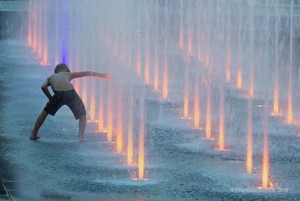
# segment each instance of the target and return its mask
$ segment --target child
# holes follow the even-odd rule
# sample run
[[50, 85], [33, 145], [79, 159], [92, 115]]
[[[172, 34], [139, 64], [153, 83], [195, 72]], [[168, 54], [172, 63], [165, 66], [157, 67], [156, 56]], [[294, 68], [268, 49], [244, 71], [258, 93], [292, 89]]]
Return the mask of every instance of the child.
[[[34, 127], [32, 131], [30, 136], [30, 140], [35, 140], [39, 139], [38, 132], [39, 129], [44, 122], [48, 114], [54, 116], [57, 111], [64, 105], [66, 105], [70, 108], [73, 113], [76, 120], [80, 119], [79, 120], [79, 136], [81, 141], [83, 138], [86, 122], [86, 112], [85, 107], [81, 99], [76, 92], [73, 87], [70, 81], [75, 78], [87, 76], [92, 76], [106, 80], [110, 79], [108, 75], [95, 72], [88, 71], [78, 72], [71, 73], [67, 65], [63, 64], [58, 64], [55, 69], [54, 73], [50, 77], [46, 79], [42, 86], [42, 90], [48, 98], [49, 100], [44, 109], [37, 119]], [[53, 97], [48, 90], [48, 86], [52, 86], [51, 87], [54, 93]]]

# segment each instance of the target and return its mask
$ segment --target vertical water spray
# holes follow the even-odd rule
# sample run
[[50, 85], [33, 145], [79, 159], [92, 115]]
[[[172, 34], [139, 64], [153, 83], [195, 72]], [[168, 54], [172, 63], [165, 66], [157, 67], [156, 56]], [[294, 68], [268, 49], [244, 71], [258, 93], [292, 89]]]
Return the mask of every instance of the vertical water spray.
[[44, 29], [43, 27], [44, 33], [43, 32], [44, 37], [43, 44], [43, 49], [42, 64], [44, 65], [48, 65], [48, 18], [47, 5], [47, 1], [44, 1], [43, 13], [44, 15]]
[[279, 81], [278, 68], [279, 56], [278, 52], [279, 38], [279, 18], [279, 3], [277, 0], [276, 5], [276, 19], [275, 36], [275, 70], [274, 87], [274, 95], [273, 108], [273, 112], [272, 114], [277, 116], [278, 114], [279, 116]]
[[287, 119], [287, 123], [290, 124], [293, 122], [293, 93], [292, 89], [293, 71], [293, 35], [293, 14], [294, 0], [291, 0], [290, 9], [290, 35], [289, 54], [289, 63], [288, 82], [288, 104]]
[[200, 90], [199, 75], [196, 75], [195, 81], [194, 102], [194, 128], [196, 128], [196, 129], [200, 128], [200, 113], [201, 115], [200, 106]]
[[123, 87], [119, 86], [118, 101], [118, 108], [117, 125], [117, 151], [118, 153], [122, 153], [123, 147], [123, 111], [122, 104], [123, 100], [122, 93], [122, 88]]
[[163, 99], [168, 99], [169, 90], [168, 87], [169, 81], [168, 58], [168, 6], [169, 2], [170, 1], [166, 0], [165, 17], [165, 36], [164, 53], [164, 61], [163, 78], [163, 87], [162, 91], [163, 95]]
[[[263, 143], [262, 170], [262, 188], [268, 188], [269, 186], [269, 159], [269, 155], [268, 136], [268, 108], [264, 106], [263, 122], [264, 128], [263, 139]], [[266, 13], [266, 35], [267, 37], [265, 51], [265, 55], [264, 72], [262, 72], [266, 75], [268, 75], [269, 61], [269, 25], [270, 17], [268, 12], [267, 11]], [[266, 93], [264, 99], [264, 101], [266, 106], [268, 102], [268, 98]], [[270, 3], [269, 0], [264, 1], [266, 4], [266, 12], [268, 7], [267, 6]], [[268, 91], [268, 82], [265, 82], [265, 91]]]
[[179, 1], [181, 2], [180, 19], [180, 23], [179, 38], [179, 48], [182, 49], [184, 48], [184, 30], [183, 26], [184, 28], [183, 23], [183, 1]]
[[112, 116], [113, 111], [111, 110], [113, 110], [112, 99], [113, 101], [112, 96], [112, 84], [110, 81], [108, 89], [107, 110], [107, 139], [110, 143], [112, 140], [113, 124], [113, 114]]
[[254, 16], [254, 2], [251, 2], [251, 13], [250, 28], [250, 45], [249, 43], [250, 49], [250, 56], [251, 60], [250, 65], [250, 75], [249, 98], [253, 98], [254, 94]]
[[155, 41], [154, 64], [154, 83], [153, 81], [154, 87], [154, 89], [157, 93], [159, 90], [159, 64], [158, 41], [158, 14], [159, 6], [158, 8], [159, 3], [157, 2], [160, 0], [157, 0], [156, 5], [156, 10], [155, 15], [156, 13], [155, 20], [155, 27], [156, 25], [155, 32]]
[[191, 56], [193, 55], [193, 31], [192, 16], [192, 10], [191, 1], [188, 1], [188, 28], [189, 29], [188, 32], [189, 32], [188, 35], [188, 48], [187, 46], [188, 55]]
[[[189, 67], [187, 63], [185, 67], [185, 71], [184, 82], [184, 101], [183, 114], [183, 118], [184, 118], [188, 119], [189, 117]], [[188, 61], [187, 62], [188, 64]]]
[[38, 0], [38, 18], [37, 16], [38, 22], [38, 37], [37, 42], [38, 40], [37, 48], [37, 52], [39, 60], [41, 60], [42, 56], [43, 44], [43, 39], [42, 41], [43, 35], [42, 30], [43, 30], [42, 9], [42, 1], [40, 0]]
[[103, 132], [105, 131], [104, 126], [104, 101], [103, 94], [104, 96], [103, 89], [103, 84], [101, 83], [99, 87], [100, 87], [99, 92], [99, 103], [98, 118], [98, 130], [99, 132]]
[[[145, 155], [144, 151], [145, 135], [145, 105], [144, 94], [142, 94], [140, 98], [140, 120], [139, 137], [139, 148], [138, 165], [138, 179], [140, 180], [144, 179], [144, 166], [145, 160], [144, 155]], [[142, 93], [144, 93], [143, 91]]]
[[247, 150], [246, 163], [247, 173], [252, 173], [253, 165], [253, 130], [252, 113], [252, 99], [251, 97], [248, 101], [248, 111], [247, 128]]
[[32, 1], [34, 0], [29, 0], [29, 4], [28, 17], [28, 30], [27, 43], [30, 48], [32, 45], [32, 34], [33, 30], [32, 29], [33, 13], [33, 7], [32, 9], [33, 5], [32, 6], [33, 2]]
[[231, 56], [230, 49], [227, 50], [226, 59], [226, 82], [230, 82], [231, 80], [231, 66], [230, 68], [231, 62]]
[[236, 84], [237, 88], [241, 89], [243, 85], [242, 80], [242, 49], [241, 45], [242, 46], [241, 42], [242, 42], [242, 10], [242, 1], [240, 1], [239, 6], [239, 17], [238, 34], [238, 64], [237, 75], [237, 79]]
[[[263, 160], [262, 177], [262, 187], [264, 188], [268, 188], [269, 186], [269, 156], [268, 139], [268, 125], [267, 112], [265, 112], [264, 119], [264, 129], [263, 146]], [[266, 108], [265, 110], [267, 110]]]
[[207, 87], [206, 91], [207, 95], [206, 106], [206, 139], [211, 139], [211, 81], [209, 76], [207, 79]]
[[[142, 72], [141, 73], [142, 69], [140, 68], [142, 68], [141, 59], [141, 49], [140, 45], [141, 46], [140, 42], [141, 42], [139, 38], [137, 38], [136, 56], [136, 72], [138, 76], [141, 76]], [[141, 9], [140, 2], [138, 2], [137, 15], [137, 33], [140, 33], [141, 31], [141, 22], [139, 21], [141, 21], [140, 17], [141, 19]]]
[[227, 16], [228, 14], [227, 30], [226, 28], [227, 34], [227, 41], [226, 47], [227, 45], [226, 58], [226, 82], [230, 82], [231, 80], [231, 40], [230, 42], [231, 36], [231, 7], [229, 2], [228, 5], [228, 9]]
[[219, 114], [220, 112], [219, 125], [219, 150], [222, 151], [225, 149], [225, 133], [224, 116], [225, 116], [224, 113], [224, 100], [225, 102], [224, 95], [224, 87], [222, 83], [220, 94], [220, 110]]
[[129, 165], [133, 165], [133, 90], [134, 89], [130, 88], [129, 95], [129, 101], [128, 114], [129, 112], [128, 121], [128, 130], [127, 147], [127, 164]]

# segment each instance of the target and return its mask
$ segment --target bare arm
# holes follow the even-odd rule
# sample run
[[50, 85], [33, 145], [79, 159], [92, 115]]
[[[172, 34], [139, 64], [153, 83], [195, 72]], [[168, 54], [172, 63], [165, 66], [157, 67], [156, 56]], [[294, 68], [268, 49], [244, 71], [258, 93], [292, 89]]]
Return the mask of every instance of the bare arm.
[[80, 71], [82, 72], [77, 72], [71, 73], [71, 79], [78, 78], [82, 77], [89, 76], [100, 78], [106, 80], [110, 79], [109, 78], [109, 75], [108, 74], [104, 74], [90, 71]]
[[52, 96], [49, 91], [48, 88], [48, 86], [50, 86], [49, 78], [47, 78], [41, 87], [41, 88], [44, 93], [48, 98], [49, 100], [53, 97]]

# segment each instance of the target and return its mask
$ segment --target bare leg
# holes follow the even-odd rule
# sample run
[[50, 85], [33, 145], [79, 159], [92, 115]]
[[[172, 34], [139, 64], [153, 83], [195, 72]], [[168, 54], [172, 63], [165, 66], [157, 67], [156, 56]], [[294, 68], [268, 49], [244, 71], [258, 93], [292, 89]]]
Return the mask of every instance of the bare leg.
[[84, 134], [86, 123], [86, 115], [82, 115], [79, 120], [79, 135], [81, 142], [84, 138]]
[[41, 126], [44, 122], [48, 114], [47, 112], [43, 110], [42, 112], [37, 119], [33, 129], [31, 133], [30, 139], [36, 139], [38, 136], [38, 130], [39, 130]]

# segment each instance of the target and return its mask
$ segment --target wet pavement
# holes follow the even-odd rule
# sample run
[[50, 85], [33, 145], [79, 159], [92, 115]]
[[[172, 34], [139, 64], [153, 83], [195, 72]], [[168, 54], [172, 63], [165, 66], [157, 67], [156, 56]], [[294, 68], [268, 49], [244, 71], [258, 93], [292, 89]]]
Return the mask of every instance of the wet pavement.
[[[40, 132], [41, 139], [35, 142], [27, 139], [37, 117], [48, 100], [39, 88], [46, 77], [52, 73], [52, 68], [39, 66], [32, 52], [19, 41], [0, 41], [0, 133], [0, 172], [2, 185], [0, 187], [0, 200], [27, 201], [48, 201], [61, 200], [82, 201], [176, 201], [211, 200], [297, 200], [300, 196], [298, 189], [299, 185], [299, 160], [298, 152], [291, 163], [295, 174], [294, 185], [290, 192], [268, 193], [250, 193], [233, 191], [231, 186], [240, 187], [234, 180], [226, 182], [221, 180], [218, 176], [212, 177], [211, 172], [224, 171], [224, 178], [230, 178], [229, 172], [244, 168], [244, 161], [236, 157], [236, 162], [230, 158], [226, 160], [221, 155], [210, 152], [192, 151], [186, 148], [181, 148], [178, 143], [187, 143], [198, 138], [193, 131], [182, 130], [179, 120], [169, 119], [160, 124], [149, 124], [147, 128], [146, 151], [146, 181], [135, 181], [130, 177], [135, 173], [136, 167], [125, 166], [125, 157], [115, 153], [115, 144], [106, 142], [104, 134], [95, 133], [93, 123], [88, 123], [86, 131], [86, 142], [80, 143], [78, 137], [78, 123], [68, 108], [62, 108], [55, 117], [48, 117]], [[156, 117], [160, 110], [156, 102], [146, 105], [151, 108], [150, 120]], [[164, 112], [170, 116], [174, 116], [172, 107], [165, 107]], [[10, 195], [5, 195], [6, 191]]]

